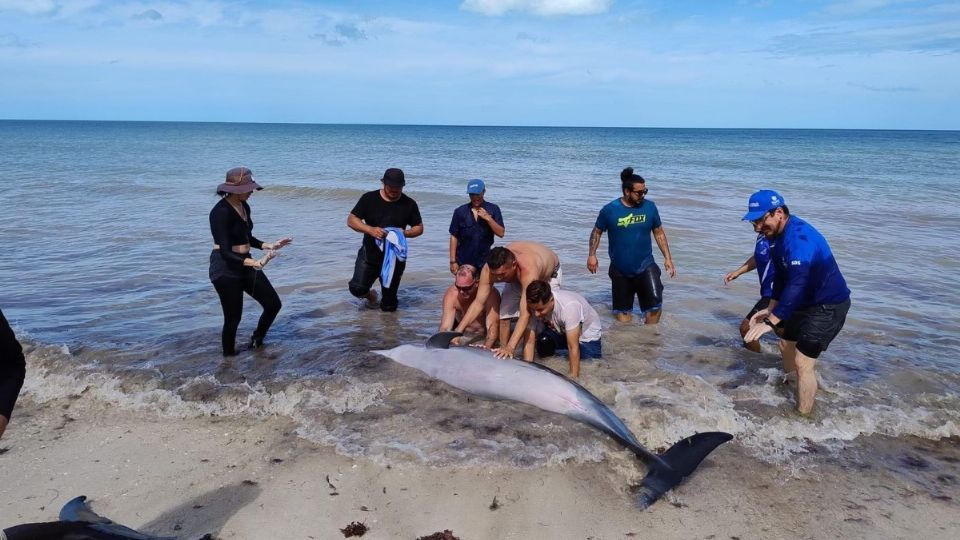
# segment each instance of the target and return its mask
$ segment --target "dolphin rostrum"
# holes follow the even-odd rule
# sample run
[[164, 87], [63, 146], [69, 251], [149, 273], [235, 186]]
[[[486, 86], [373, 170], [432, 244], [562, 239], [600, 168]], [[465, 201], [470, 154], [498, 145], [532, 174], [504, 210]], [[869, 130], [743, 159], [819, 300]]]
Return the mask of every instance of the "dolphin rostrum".
[[638, 503], [641, 508], [646, 508], [692, 473], [706, 456], [721, 444], [732, 439], [732, 434], [721, 432], [699, 433], [683, 439], [661, 454], [655, 454], [641, 445], [619, 417], [602, 402], [582, 386], [566, 377], [540, 364], [509, 359], [498, 359], [490, 351], [472, 347], [450, 347], [450, 341], [462, 334], [455, 332], [441, 332], [428, 339], [425, 346], [402, 345], [389, 350], [372, 351], [406, 366], [420, 370], [430, 376], [467, 392], [489, 398], [513, 400], [529, 404], [548, 411], [565, 415], [602, 431], [633, 452], [648, 465], [649, 470], [641, 485]]
[[[144, 534], [114, 522], [93, 512], [87, 505], [85, 496], [79, 496], [66, 503], [59, 515], [60, 521], [43, 523], [35, 523], [19, 525], [0, 531], [0, 539], [13, 540], [178, 540], [174, 537], [159, 537]], [[209, 540], [213, 537], [209, 534], [201, 537], [197, 540]]]

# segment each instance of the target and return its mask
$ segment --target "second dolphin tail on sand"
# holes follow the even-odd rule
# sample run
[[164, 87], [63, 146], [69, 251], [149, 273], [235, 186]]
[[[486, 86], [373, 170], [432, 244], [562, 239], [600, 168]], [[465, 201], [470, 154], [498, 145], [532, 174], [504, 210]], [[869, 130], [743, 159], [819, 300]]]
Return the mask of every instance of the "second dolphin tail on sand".
[[681, 482], [686, 476], [690, 475], [709, 454], [720, 445], [732, 439], [733, 435], [723, 432], [703, 432], [686, 438], [676, 443], [663, 453], [656, 455], [658, 459], [650, 461], [644, 453], [638, 453], [638, 457], [646, 461], [649, 468], [648, 472], [642, 482], [637, 503], [641, 510], [649, 507], [665, 493]]

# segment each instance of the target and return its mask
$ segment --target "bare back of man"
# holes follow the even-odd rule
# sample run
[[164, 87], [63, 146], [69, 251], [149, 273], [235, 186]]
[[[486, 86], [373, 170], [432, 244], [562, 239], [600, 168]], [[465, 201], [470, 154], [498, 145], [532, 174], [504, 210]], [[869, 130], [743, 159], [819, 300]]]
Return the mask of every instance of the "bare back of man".
[[549, 248], [541, 243], [529, 241], [517, 241], [508, 245], [507, 249], [511, 251], [516, 258], [519, 269], [518, 274], [512, 281], [525, 286], [536, 280], [550, 281], [558, 269], [560, 264], [559, 257]]
[[519, 335], [511, 336], [509, 330], [509, 320], [517, 317], [517, 328], [524, 328], [529, 320], [529, 314], [526, 309], [521, 310], [519, 306], [524, 305], [524, 289], [529, 283], [539, 279], [550, 281], [553, 286], [560, 286], [560, 258], [548, 247], [537, 242], [527, 241], [516, 241], [503, 248], [494, 248], [488, 261], [481, 271], [477, 296], [465, 314], [456, 330], [462, 331], [475, 320], [479, 318], [488, 297], [494, 289], [493, 283], [506, 283], [500, 303], [500, 319], [507, 322], [500, 326], [501, 351], [512, 351], [516, 348]]

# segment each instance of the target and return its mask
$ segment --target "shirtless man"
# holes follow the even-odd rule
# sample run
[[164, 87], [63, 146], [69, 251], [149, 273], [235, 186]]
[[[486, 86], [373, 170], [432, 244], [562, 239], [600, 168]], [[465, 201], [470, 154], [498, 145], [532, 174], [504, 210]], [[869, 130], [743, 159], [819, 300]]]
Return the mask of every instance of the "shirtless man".
[[[456, 273], [455, 283], [448, 288], [444, 295], [441, 320], [438, 332], [450, 331], [463, 317], [476, 297], [479, 286], [479, 271], [475, 266], [468, 264], [460, 265]], [[470, 336], [466, 341], [471, 341], [478, 338], [484, 338], [483, 347], [492, 348], [496, 343], [499, 333], [499, 319], [500, 293], [494, 288], [483, 306], [483, 322], [478, 318], [466, 327], [465, 333]]]
[[[503, 358], [513, 357], [523, 333], [529, 322], [530, 314], [527, 309], [521, 309], [520, 306], [526, 306], [526, 287], [535, 280], [548, 281], [553, 288], [560, 288], [562, 277], [559, 258], [551, 249], [542, 244], [530, 241], [516, 241], [505, 247], [497, 247], [493, 248], [482, 270], [477, 295], [455, 331], [463, 332], [481, 313], [488, 297], [493, 289], [493, 283], [502, 282], [506, 283], [500, 303], [500, 335], [501, 348], [493, 350], [497, 357]], [[516, 328], [520, 330], [510, 333], [510, 320], [517, 318]]]

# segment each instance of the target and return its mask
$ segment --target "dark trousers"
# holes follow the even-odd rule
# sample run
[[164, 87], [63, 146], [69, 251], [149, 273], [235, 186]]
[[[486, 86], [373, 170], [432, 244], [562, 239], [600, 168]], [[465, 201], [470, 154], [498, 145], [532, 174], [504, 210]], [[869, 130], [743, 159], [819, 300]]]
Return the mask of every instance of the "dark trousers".
[[[365, 248], [361, 247], [358, 253], [353, 276], [348, 285], [350, 293], [355, 297], [362, 298], [368, 293], [375, 282], [379, 279], [382, 265], [382, 252], [378, 261], [375, 257], [370, 261], [365, 252]], [[384, 288], [381, 282], [381, 295], [380, 310], [387, 312], [397, 311], [398, 303], [397, 295], [402, 275], [405, 269], [405, 261], [396, 261], [390, 288]]]
[[16, 402], [25, 377], [25, 359], [21, 347], [7, 321], [0, 310], [0, 414], [9, 420]]
[[212, 282], [220, 298], [224, 316], [224, 322], [222, 332], [223, 355], [236, 355], [235, 344], [236, 333], [242, 317], [243, 293], [247, 293], [263, 307], [263, 311], [254, 334], [255, 338], [263, 339], [280, 310], [282, 305], [279, 297], [266, 275], [261, 271], [250, 270], [245, 269], [241, 278], [227, 277], [220, 277]]

